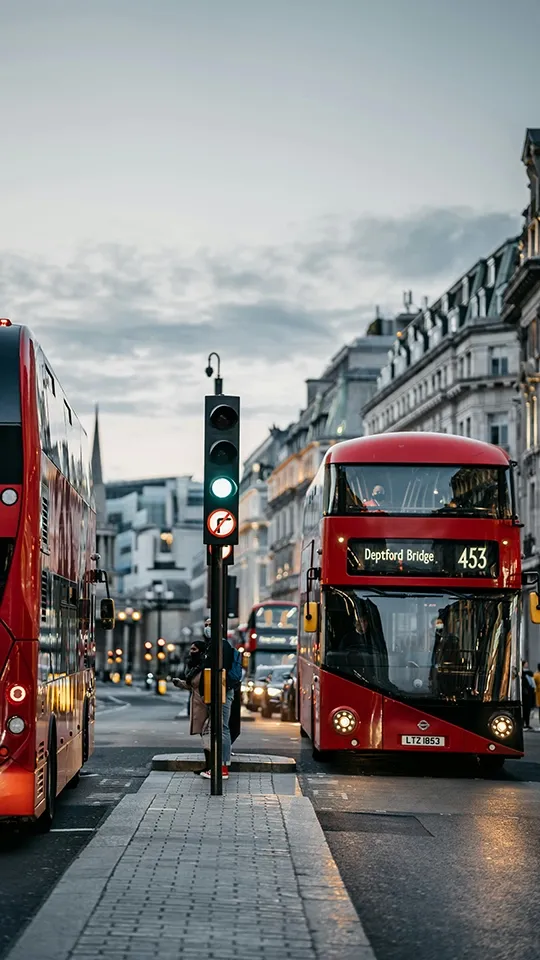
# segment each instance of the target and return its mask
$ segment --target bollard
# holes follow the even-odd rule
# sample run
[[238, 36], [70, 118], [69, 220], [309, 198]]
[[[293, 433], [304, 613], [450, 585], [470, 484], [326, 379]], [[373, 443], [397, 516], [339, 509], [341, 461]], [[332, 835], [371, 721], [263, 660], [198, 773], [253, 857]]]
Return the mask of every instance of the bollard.
[[158, 684], [158, 691], [157, 691], [159, 695], [165, 695], [167, 692], [167, 682], [166, 680], [162, 678], [163, 679], [159, 679]]
[[125, 676], [125, 685], [129, 686], [133, 685], [132, 684], [133, 679], [131, 674], [127, 673]]

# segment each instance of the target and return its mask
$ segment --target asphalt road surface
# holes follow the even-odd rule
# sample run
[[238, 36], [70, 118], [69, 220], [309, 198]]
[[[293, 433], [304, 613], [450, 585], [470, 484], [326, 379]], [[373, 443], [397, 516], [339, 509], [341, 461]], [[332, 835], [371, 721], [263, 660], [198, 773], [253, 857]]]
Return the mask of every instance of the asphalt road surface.
[[[528, 734], [526, 760], [509, 763], [506, 770], [491, 780], [480, 779], [475, 767], [457, 763], [453, 768], [422, 758], [415, 764], [349, 759], [322, 765], [312, 761], [309, 741], [300, 740], [298, 726], [260, 718], [244, 724], [237, 752], [267, 752], [296, 757], [302, 789], [312, 799], [345, 882], [379, 960], [534, 960], [538, 959], [536, 891], [540, 857], [540, 733]], [[149, 770], [153, 754], [176, 750], [198, 749], [198, 738], [190, 738], [185, 713], [186, 694], [174, 692], [163, 699], [143, 690], [105, 687], [100, 688], [96, 748], [77, 789], [63, 792], [53, 830], [48, 836], [0, 835], [0, 902], [3, 908], [0, 929], [0, 958], [105, 817], [127, 792], [136, 792]]]

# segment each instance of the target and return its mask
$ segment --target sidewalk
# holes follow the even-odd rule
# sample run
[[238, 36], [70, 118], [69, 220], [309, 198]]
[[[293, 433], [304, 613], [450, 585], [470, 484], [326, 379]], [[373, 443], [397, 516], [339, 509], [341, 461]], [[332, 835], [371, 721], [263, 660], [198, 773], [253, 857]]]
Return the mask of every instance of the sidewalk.
[[6, 960], [152, 960], [340, 960], [374, 960], [374, 956], [345, 889], [310, 801], [302, 796], [294, 773], [232, 773], [221, 798], [209, 796], [209, 783], [190, 773], [152, 772], [136, 795], [126, 795], [67, 872], [9, 954]]

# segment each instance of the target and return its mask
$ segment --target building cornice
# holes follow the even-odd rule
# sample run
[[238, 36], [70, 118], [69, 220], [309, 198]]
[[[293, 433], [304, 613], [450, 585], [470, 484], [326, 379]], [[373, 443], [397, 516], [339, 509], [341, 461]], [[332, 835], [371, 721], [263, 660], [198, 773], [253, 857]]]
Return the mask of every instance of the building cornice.
[[[495, 333], [508, 333], [508, 329], [502, 320], [492, 322], [486, 322], [476, 325], [468, 325], [454, 334], [448, 335], [429, 351], [423, 355], [420, 360], [406, 368], [404, 372], [394, 379], [368, 401], [363, 408], [364, 417], [375, 409], [381, 403], [397, 392], [399, 388], [406, 385], [416, 374], [420, 374], [432, 363], [446, 353], [455, 355], [456, 349], [472, 336], [491, 337]], [[481, 379], [490, 379], [486, 378], [474, 378], [474, 383]]]

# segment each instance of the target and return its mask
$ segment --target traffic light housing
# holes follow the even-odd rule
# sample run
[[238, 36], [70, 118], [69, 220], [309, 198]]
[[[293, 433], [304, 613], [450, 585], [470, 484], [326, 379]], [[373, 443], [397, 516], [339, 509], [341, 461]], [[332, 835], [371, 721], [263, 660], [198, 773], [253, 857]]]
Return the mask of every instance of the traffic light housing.
[[144, 645], [145, 650], [144, 657], [145, 660], [150, 661], [153, 659], [152, 644], [150, 641], [146, 641]]
[[158, 646], [157, 655], [157, 660], [165, 660], [166, 656], [165, 650], [166, 642], [162, 637], [157, 640], [157, 648]]
[[232, 546], [238, 543], [238, 516], [240, 469], [240, 397], [219, 395], [205, 397], [205, 445], [204, 468], [204, 543], [208, 545]]

